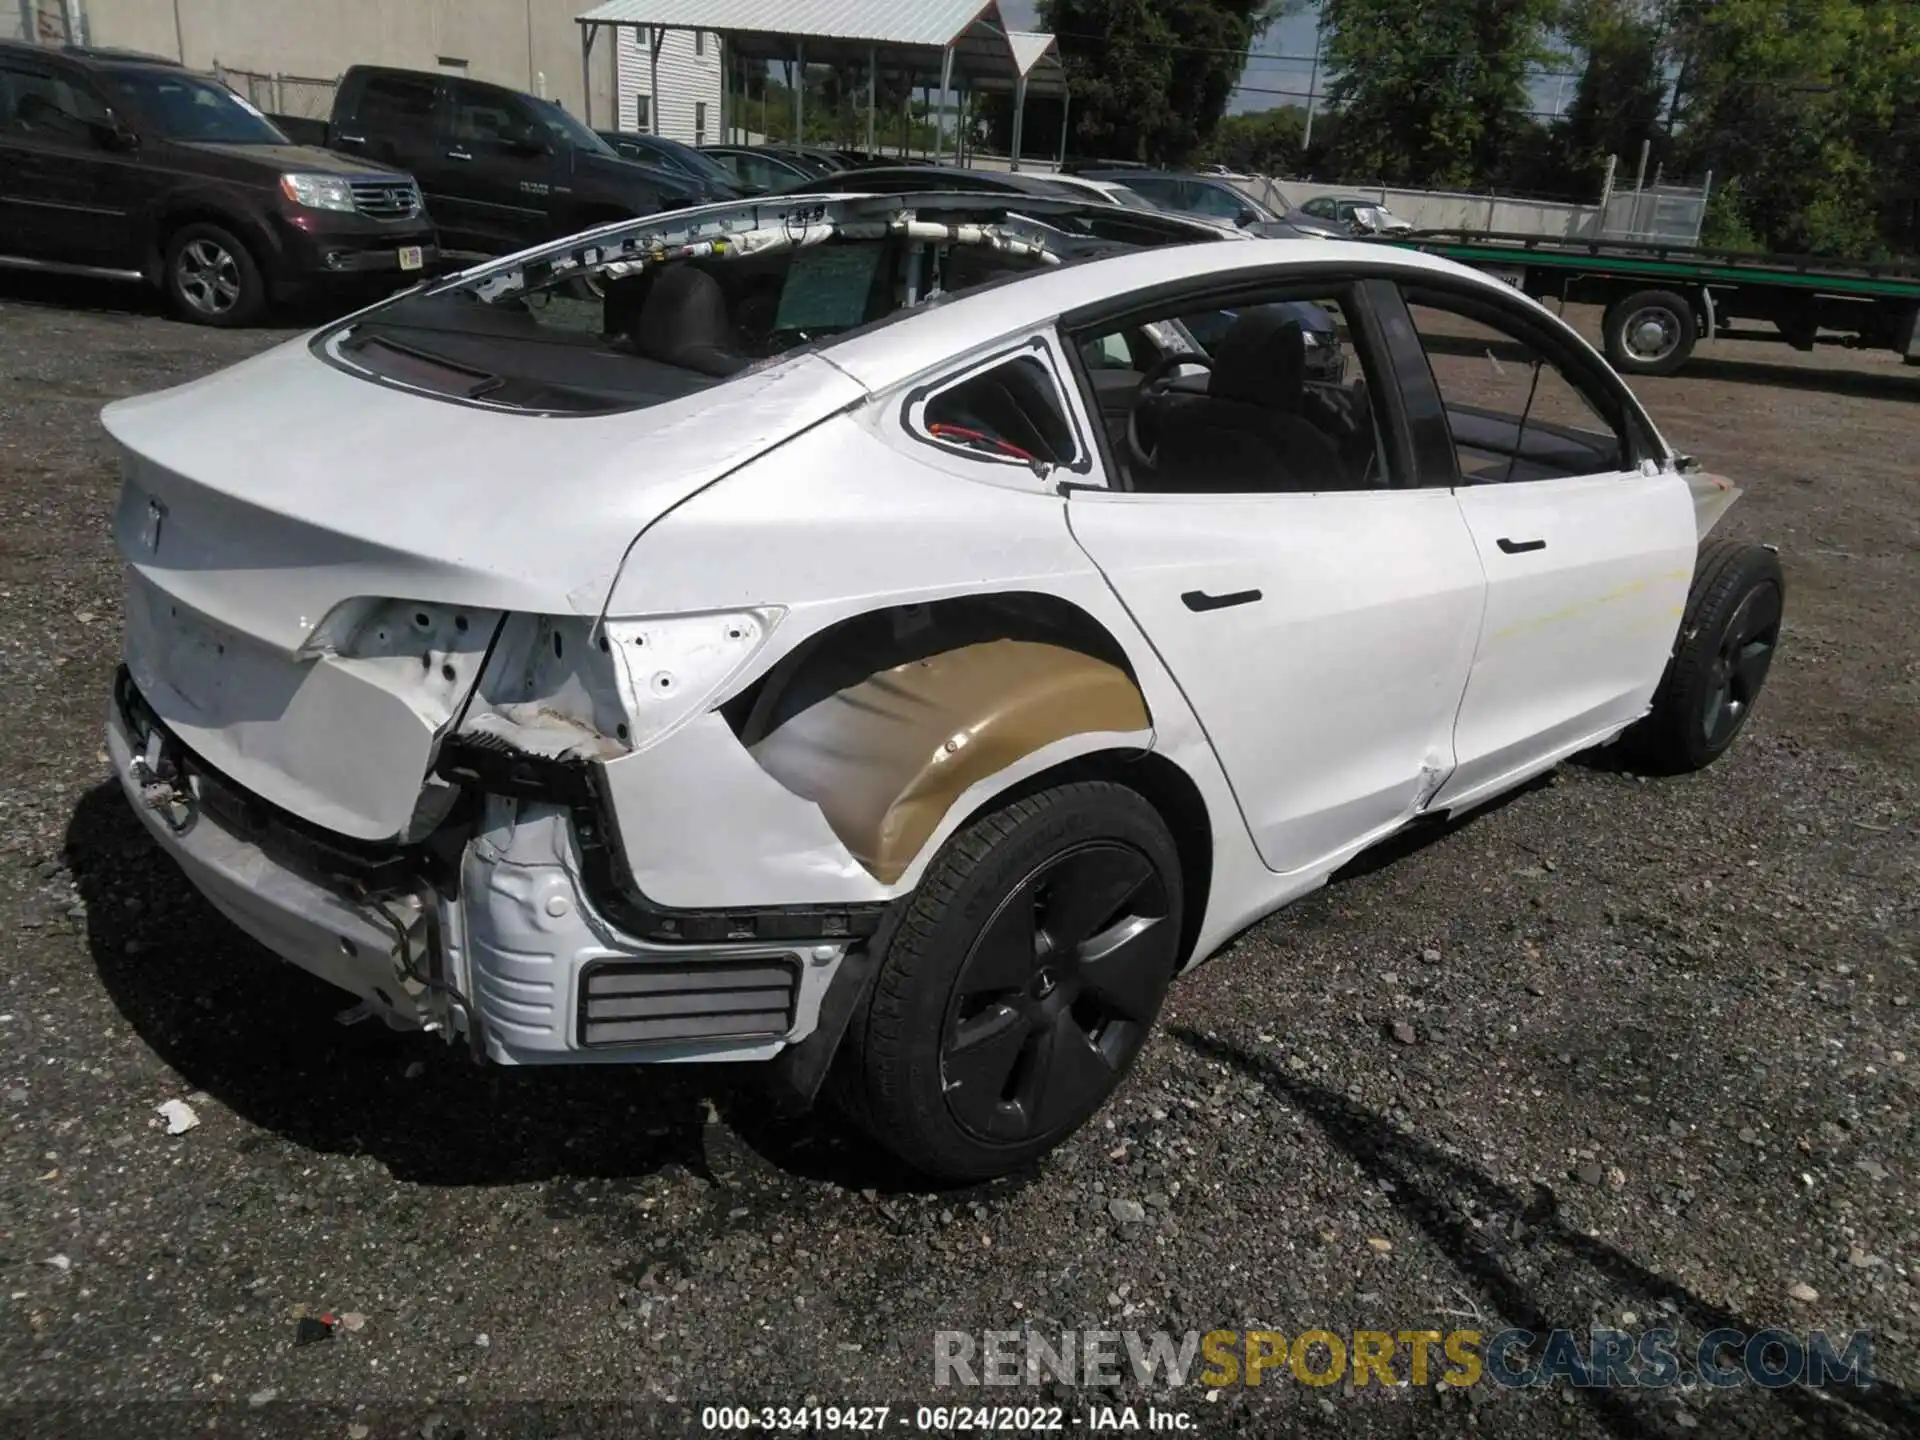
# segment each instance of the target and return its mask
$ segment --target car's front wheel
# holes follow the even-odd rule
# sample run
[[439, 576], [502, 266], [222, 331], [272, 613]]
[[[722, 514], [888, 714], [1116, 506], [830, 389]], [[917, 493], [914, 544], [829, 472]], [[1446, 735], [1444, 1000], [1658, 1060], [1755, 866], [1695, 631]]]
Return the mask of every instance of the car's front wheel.
[[1182, 879], [1175, 842], [1157, 811], [1134, 791], [1109, 782], [1064, 785], [1010, 803], [963, 829], [944, 846], [885, 945], [866, 1016], [853, 1038], [853, 1111], [875, 1138], [916, 1168], [939, 1179], [977, 1181], [1006, 1173], [1050, 1151], [1098, 1110], [1126, 1074], [1151, 1029], [1181, 955]]
[[197, 323], [223, 327], [248, 325], [262, 313], [268, 300], [265, 281], [247, 246], [225, 228], [207, 223], [192, 223], [172, 235], [165, 250], [163, 283], [169, 299], [181, 317]]
[[1777, 651], [1783, 617], [1784, 579], [1777, 554], [1761, 545], [1719, 539], [1701, 547], [1676, 647], [1647, 715], [1627, 735], [1641, 757], [1659, 771], [1680, 772], [1704, 768], [1727, 749], [1749, 719]]

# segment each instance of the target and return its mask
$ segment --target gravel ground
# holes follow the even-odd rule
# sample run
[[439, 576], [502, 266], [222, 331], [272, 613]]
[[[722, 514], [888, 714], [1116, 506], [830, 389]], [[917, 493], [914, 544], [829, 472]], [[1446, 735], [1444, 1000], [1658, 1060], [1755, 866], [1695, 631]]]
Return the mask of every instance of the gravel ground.
[[[336, 1025], [343, 998], [270, 959], [204, 905], [149, 843], [109, 782], [99, 725], [119, 639], [117, 574], [106, 534], [116, 474], [96, 413], [105, 400], [191, 379], [267, 346], [278, 333], [211, 334], [82, 291], [0, 282], [0, 671], [8, 683], [0, 793], [0, 1425], [18, 1434], [599, 1435], [696, 1429], [699, 1404], [1061, 1400], [1072, 1431], [1093, 1404], [1156, 1398], [1130, 1381], [1111, 1392], [935, 1390], [934, 1331], [1270, 1328], [1284, 1333], [1669, 1325], [1687, 1350], [1712, 1328], [1873, 1331], [1876, 1388], [1648, 1391], [1305, 1387], [1276, 1370], [1259, 1389], [1187, 1387], [1157, 1399], [1207, 1433], [1409, 1435], [1920, 1433], [1920, 1125], [1915, 823], [1920, 575], [1920, 376], [1886, 357], [1720, 344], [1685, 376], [1639, 386], [1668, 437], [1749, 488], [1727, 528], [1781, 545], [1790, 589], [1786, 643], [1754, 725], [1725, 761], [1699, 777], [1649, 782], [1599, 759], [1574, 765], [1469, 823], [1366, 861], [1175, 987], [1158, 1039], [1106, 1114], [1029, 1178], [972, 1191], [930, 1192], [825, 1119], [778, 1125], [740, 1072], [533, 1074], [481, 1071], [433, 1040]], [[185, 1098], [201, 1124], [169, 1137], [154, 1107]], [[320, 1343], [300, 1344], [300, 1320], [350, 1315]]]

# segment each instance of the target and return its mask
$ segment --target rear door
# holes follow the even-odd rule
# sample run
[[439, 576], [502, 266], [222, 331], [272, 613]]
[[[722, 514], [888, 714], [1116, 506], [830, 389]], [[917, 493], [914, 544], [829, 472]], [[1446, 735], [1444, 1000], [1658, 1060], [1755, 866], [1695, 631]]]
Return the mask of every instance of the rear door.
[[138, 269], [139, 257], [130, 214], [138, 187], [130, 183], [134, 156], [112, 148], [113, 120], [107, 101], [84, 72], [55, 58], [0, 52], [0, 252], [40, 261], [126, 270]]
[[1419, 346], [1433, 390], [1421, 410], [1437, 441], [1423, 450], [1448, 468], [1428, 479], [1452, 486], [1487, 575], [1489, 599], [1454, 737], [1459, 766], [1435, 803], [1471, 803], [1604, 738], [1645, 713], [1671, 651], [1692, 577], [1698, 533], [1687, 483], [1663, 459], [1650, 427], [1605, 364], [1521, 298], [1458, 282], [1406, 288], [1407, 316], [1395, 327], [1396, 343]]
[[[1255, 315], [1267, 305], [1313, 303], [1327, 305], [1348, 362], [1340, 385], [1270, 387], [1259, 405], [1288, 413], [1286, 433], [1330, 458], [1316, 474], [1289, 467], [1284, 440], [1265, 459], [1244, 456], [1193, 485], [1193, 470], [1174, 466], [1164, 439], [1151, 464], [1129, 446], [1106, 446], [1103, 484], [1070, 490], [1070, 527], [1170, 669], [1207, 732], [1266, 865], [1279, 873], [1307, 870], [1393, 830], [1423, 808], [1453, 768], [1452, 731], [1481, 619], [1485, 582], [1471, 536], [1449, 492], [1416, 489], [1404, 422], [1361, 289], [1341, 284], [1257, 294], [1188, 294], [1165, 303], [1165, 318], [1213, 307]], [[1125, 329], [1094, 320], [1070, 328], [1076, 356], [1132, 357]], [[1309, 446], [1292, 422], [1309, 414], [1328, 442]], [[1333, 432], [1342, 416], [1365, 443], [1341, 448]], [[1244, 392], [1248, 376], [1233, 376], [1219, 391]]]

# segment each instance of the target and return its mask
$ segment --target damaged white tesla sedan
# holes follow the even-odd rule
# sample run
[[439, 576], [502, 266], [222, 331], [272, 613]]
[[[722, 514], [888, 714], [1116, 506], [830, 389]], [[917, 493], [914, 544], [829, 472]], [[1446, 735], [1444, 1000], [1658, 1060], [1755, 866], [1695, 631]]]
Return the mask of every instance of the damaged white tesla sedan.
[[105, 410], [126, 469], [115, 534], [127, 565], [126, 652], [109, 715], [111, 758], [145, 824], [215, 906], [272, 950], [409, 1026], [426, 1026], [500, 1064], [758, 1061], [805, 1100], [826, 1077], [878, 1139], [927, 1173], [983, 1178], [1043, 1154], [1093, 1115], [1142, 1049], [1172, 977], [1396, 829], [1473, 808], [1580, 750], [1624, 736], [1658, 767], [1697, 768], [1721, 754], [1748, 717], [1780, 633], [1784, 582], [1771, 550], [1705, 538], [1736, 492], [1674, 454], [1603, 359], [1539, 304], [1454, 264], [1374, 243], [1229, 239], [1199, 223], [1070, 201], [946, 194], [754, 202], [628, 222], [430, 284], [201, 381]]

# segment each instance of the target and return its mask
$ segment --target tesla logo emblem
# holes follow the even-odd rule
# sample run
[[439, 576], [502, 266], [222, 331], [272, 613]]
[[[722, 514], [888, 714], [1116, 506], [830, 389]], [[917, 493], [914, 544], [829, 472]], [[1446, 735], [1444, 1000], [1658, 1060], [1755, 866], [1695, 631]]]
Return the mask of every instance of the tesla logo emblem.
[[144, 547], [150, 554], [157, 553], [167, 512], [166, 507], [157, 500], [148, 501], [146, 517], [141, 532], [141, 540]]

